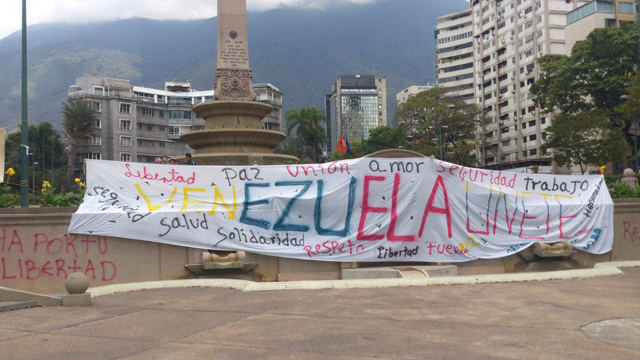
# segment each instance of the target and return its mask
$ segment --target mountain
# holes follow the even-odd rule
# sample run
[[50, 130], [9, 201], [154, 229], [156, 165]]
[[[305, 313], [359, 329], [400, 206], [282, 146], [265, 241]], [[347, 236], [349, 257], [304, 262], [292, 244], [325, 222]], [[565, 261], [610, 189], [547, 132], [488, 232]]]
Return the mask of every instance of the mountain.
[[[324, 107], [324, 95], [331, 92], [331, 86], [339, 74], [370, 74], [375, 70], [375, 74], [387, 78], [389, 120], [393, 117], [396, 93], [409, 86], [434, 82], [434, 55], [433, 30], [438, 16], [468, 8], [467, 1], [411, 0], [376, 1], [362, 5], [350, 3], [320, 7], [284, 7], [263, 12], [249, 12], [248, 19], [250, 65], [254, 72], [254, 83], [270, 82], [283, 92], [285, 110], [307, 106]], [[133, 19], [85, 25], [41, 24], [29, 27], [28, 71], [29, 75], [29, 118], [31, 122], [51, 121], [59, 125], [61, 102], [66, 100], [67, 88], [82, 74], [129, 79], [133, 85], [163, 88], [164, 82], [190, 80], [196, 90], [212, 89], [216, 63], [216, 18], [188, 21]], [[20, 31], [0, 39], [0, 77], [5, 85], [0, 88], [0, 127], [20, 122], [21, 65], [19, 45]]]

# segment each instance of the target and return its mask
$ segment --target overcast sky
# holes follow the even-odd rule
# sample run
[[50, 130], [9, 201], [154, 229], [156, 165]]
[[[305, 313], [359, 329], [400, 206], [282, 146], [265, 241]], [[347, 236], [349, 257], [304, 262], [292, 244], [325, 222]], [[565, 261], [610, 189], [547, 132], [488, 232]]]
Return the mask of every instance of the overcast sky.
[[[216, 16], [217, 0], [27, 0], [27, 18], [28, 26], [39, 23], [62, 22], [82, 23], [140, 17], [156, 19], [197, 19], [208, 18]], [[22, 0], [2, 0], [2, 10], [0, 14], [0, 39], [22, 28]], [[313, 2], [316, 7], [328, 2], [342, 2], [365, 3], [379, 0], [247, 0], [247, 7], [249, 11], [262, 11], [278, 7], [282, 5], [306, 5]]]

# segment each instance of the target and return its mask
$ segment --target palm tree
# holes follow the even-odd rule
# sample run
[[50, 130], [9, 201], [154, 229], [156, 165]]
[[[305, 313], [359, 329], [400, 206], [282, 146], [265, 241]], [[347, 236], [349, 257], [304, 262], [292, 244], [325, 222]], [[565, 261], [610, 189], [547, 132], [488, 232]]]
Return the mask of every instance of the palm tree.
[[97, 135], [95, 124], [98, 119], [97, 111], [86, 101], [80, 100], [69, 100], [67, 104], [63, 102], [62, 112], [63, 116], [62, 126], [63, 124], [63, 133], [69, 146], [67, 175], [71, 182], [73, 178], [75, 155], [75, 151], [78, 144], [81, 140], [88, 140], [92, 136]]
[[314, 107], [310, 108], [303, 107], [298, 110], [290, 110], [285, 113], [285, 117], [287, 122], [287, 135], [289, 136], [294, 130], [297, 136], [303, 143], [306, 148], [312, 147], [312, 159], [315, 164], [316, 160], [316, 151], [322, 151], [322, 147], [327, 141], [326, 130], [319, 124], [326, 121], [326, 117], [322, 111]]

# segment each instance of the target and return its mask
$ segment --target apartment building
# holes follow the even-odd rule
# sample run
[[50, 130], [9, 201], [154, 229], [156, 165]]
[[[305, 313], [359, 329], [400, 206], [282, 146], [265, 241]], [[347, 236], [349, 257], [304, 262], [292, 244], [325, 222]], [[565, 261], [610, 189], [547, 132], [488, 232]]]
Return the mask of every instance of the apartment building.
[[471, 8], [462, 11], [438, 17], [439, 23], [435, 28], [435, 67], [436, 79], [435, 84], [446, 89], [451, 97], [472, 102], [475, 96], [474, 61], [473, 18]]
[[[448, 89], [457, 96], [475, 104], [484, 110], [488, 120], [478, 128], [478, 158], [483, 167], [494, 169], [509, 169], [523, 172], [527, 166], [538, 165], [544, 173], [568, 173], [569, 169], [557, 168], [540, 148], [546, 136], [545, 129], [553, 122], [553, 114], [541, 114], [533, 103], [533, 95], [530, 91], [531, 86], [539, 77], [539, 69], [534, 60], [546, 54], [566, 54], [566, 44], [565, 27], [568, 13], [586, 2], [567, 0], [472, 0], [469, 10], [440, 17], [441, 22], [436, 28], [437, 84]], [[469, 57], [467, 48], [471, 47], [473, 63], [469, 67], [469, 61], [461, 61], [454, 57], [451, 63], [442, 61], [453, 51], [442, 52], [452, 46], [457, 46], [464, 50], [455, 50]], [[473, 91], [465, 88], [463, 93], [458, 86], [468, 86], [472, 79]], [[456, 42], [444, 42], [451, 36], [455, 36]], [[461, 68], [454, 73], [449, 69], [455, 65]], [[473, 31], [470, 42], [468, 32]], [[472, 68], [472, 78], [468, 77]], [[470, 22], [472, 29], [467, 29]]]
[[407, 88], [397, 93], [396, 97], [397, 103], [398, 106], [404, 103], [411, 97], [416, 95], [421, 92], [426, 91], [434, 87], [433, 85], [429, 84], [425, 85], [427, 86], [420, 86], [414, 85]]
[[635, 22], [637, 18], [636, 2], [628, 0], [624, 1], [620, 0], [597, 0], [595, 1], [583, 1], [577, 2], [578, 7], [566, 14], [566, 25], [565, 29], [566, 35], [566, 55], [571, 55], [571, 51], [573, 46], [577, 41], [584, 40], [590, 32], [598, 28], [611, 27], [619, 27], [621, 22]]
[[[204, 128], [205, 120], [192, 111], [193, 105], [212, 100], [214, 90], [195, 91], [188, 82], [165, 82], [165, 89], [155, 89], [131, 85], [129, 80], [90, 76], [86, 75], [76, 79], [75, 84], [69, 87], [68, 98], [73, 99], [82, 99], [91, 103], [97, 111], [100, 118], [96, 123], [99, 134], [77, 146], [76, 154], [75, 171], [80, 173], [84, 159], [98, 159], [134, 162], [152, 163], [158, 157], [165, 155], [170, 157], [183, 155], [191, 150], [179, 137], [184, 133]], [[255, 84], [254, 88], [259, 100], [273, 106], [273, 112], [262, 120], [264, 129], [282, 131], [282, 93], [272, 84]]]
[[332, 87], [332, 93], [325, 96], [326, 105], [328, 148], [326, 153], [331, 154], [336, 147], [340, 136], [351, 141], [369, 138], [369, 131], [379, 126], [387, 125], [386, 78], [373, 75], [339, 75]]

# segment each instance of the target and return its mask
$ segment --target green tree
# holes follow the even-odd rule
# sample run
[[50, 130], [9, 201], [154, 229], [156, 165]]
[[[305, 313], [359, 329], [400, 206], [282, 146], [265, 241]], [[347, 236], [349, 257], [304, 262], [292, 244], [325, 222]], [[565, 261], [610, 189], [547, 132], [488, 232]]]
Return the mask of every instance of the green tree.
[[327, 141], [326, 131], [321, 124], [326, 121], [326, 117], [322, 111], [313, 107], [309, 108], [303, 107], [298, 110], [293, 109], [286, 112], [285, 116], [287, 124], [287, 134], [289, 137], [293, 131], [302, 142], [305, 148], [312, 157], [312, 161], [316, 163], [316, 154], [322, 153], [322, 149]]
[[391, 149], [396, 149], [400, 146], [404, 145], [406, 135], [404, 126], [393, 128], [386, 126], [380, 126], [371, 130], [370, 131], [369, 136], [365, 141], [364, 149], [366, 154], [370, 154], [380, 150]]
[[[50, 122], [45, 122], [37, 124], [30, 124], [28, 128], [28, 139], [29, 153], [34, 155], [28, 157], [29, 169], [29, 183], [33, 181], [33, 172], [35, 169], [36, 186], [30, 185], [31, 190], [37, 190], [43, 179], [51, 182], [56, 186], [63, 185], [62, 182], [56, 183], [54, 179], [42, 174], [42, 170], [50, 171], [53, 165], [53, 169], [66, 168], [67, 156], [65, 145], [62, 141], [59, 132], [55, 130]], [[21, 139], [21, 132], [16, 132], [8, 134], [5, 142], [5, 162], [8, 167], [13, 167], [16, 172], [19, 172], [19, 165], [21, 161], [20, 149]], [[35, 161], [39, 165], [32, 165]], [[19, 179], [19, 177], [14, 176], [14, 179]]]
[[616, 108], [621, 105], [621, 97], [626, 91], [626, 84], [631, 83], [639, 60], [638, 49], [638, 24], [621, 23], [621, 27], [617, 28], [606, 27], [593, 30], [585, 40], [579, 41], [573, 46], [571, 56], [559, 55], [546, 55], [537, 60], [542, 74], [530, 89], [535, 96], [534, 102], [545, 112], [559, 111], [565, 114], [574, 114], [593, 109], [604, 110], [611, 119]]
[[561, 114], [556, 117], [552, 125], [546, 128], [548, 138], [541, 148], [544, 151], [554, 148], [553, 160], [560, 166], [579, 166], [581, 173], [584, 174], [588, 166], [600, 166], [610, 162], [618, 162], [628, 148], [620, 131], [608, 120], [604, 111], [590, 110], [576, 114]]
[[475, 152], [476, 147], [475, 142], [477, 127], [484, 119], [484, 113], [474, 104], [468, 104], [464, 101], [449, 96], [443, 88], [436, 87], [411, 97], [396, 109], [394, 120], [395, 124], [404, 124], [407, 128], [407, 135], [413, 136], [412, 142], [416, 144], [412, 149], [427, 155], [433, 155], [437, 152], [445, 151], [445, 160], [467, 166], [475, 166], [477, 162]]
[[300, 139], [292, 138], [288, 138], [279, 145], [274, 151], [275, 153], [289, 155], [294, 156], [300, 158], [305, 156], [305, 149], [304, 145]]
[[63, 127], [63, 133], [69, 146], [67, 175], [70, 182], [73, 177], [75, 156], [76, 148], [81, 140], [88, 140], [92, 135], [97, 135], [97, 131], [95, 124], [98, 119], [97, 111], [87, 102], [82, 100], [70, 100], [66, 103], [63, 103], [62, 113], [63, 117], [62, 123]]

